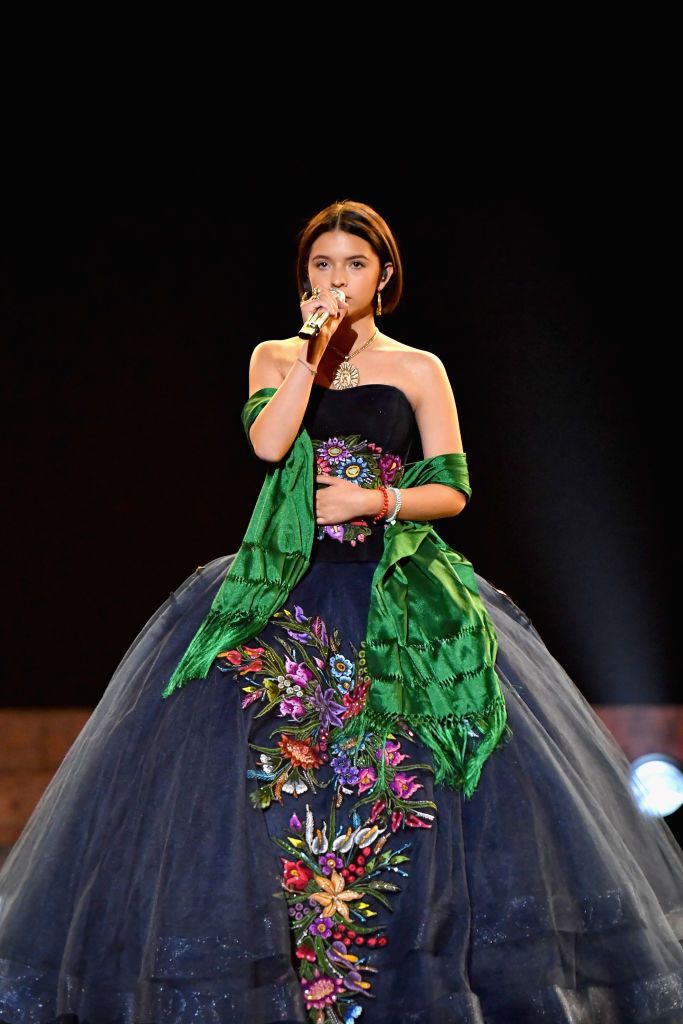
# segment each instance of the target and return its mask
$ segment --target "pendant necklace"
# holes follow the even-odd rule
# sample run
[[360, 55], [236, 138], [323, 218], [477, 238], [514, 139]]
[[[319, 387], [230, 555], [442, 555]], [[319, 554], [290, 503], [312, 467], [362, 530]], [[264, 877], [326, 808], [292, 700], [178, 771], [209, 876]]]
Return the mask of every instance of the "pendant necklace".
[[329, 346], [335, 352], [343, 357], [343, 361], [337, 369], [333, 380], [331, 384], [331, 388], [337, 390], [345, 389], [357, 386], [359, 381], [359, 373], [357, 367], [350, 362], [351, 358], [356, 355], [369, 346], [374, 339], [378, 332], [378, 328], [376, 328], [370, 339], [354, 352], [346, 354], [342, 352], [330, 343]]

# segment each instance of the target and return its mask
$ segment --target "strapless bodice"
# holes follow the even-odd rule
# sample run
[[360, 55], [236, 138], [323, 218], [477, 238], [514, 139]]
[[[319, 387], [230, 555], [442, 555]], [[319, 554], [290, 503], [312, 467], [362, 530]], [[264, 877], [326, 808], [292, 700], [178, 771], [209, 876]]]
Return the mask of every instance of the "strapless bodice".
[[[419, 439], [419, 433], [413, 409], [405, 393], [394, 385], [376, 383], [338, 391], [318, 385], [313, 386], [303, 423], [312, 440], [316, 465], [315, 474], [335, 475], [362, 487], [398, 486], [406, 463]], [[373, 524], [369, 516], [344, 523], [317, 527], [311, 559], [337, 562], [380, 560], [383, 550], [384, 522]]]

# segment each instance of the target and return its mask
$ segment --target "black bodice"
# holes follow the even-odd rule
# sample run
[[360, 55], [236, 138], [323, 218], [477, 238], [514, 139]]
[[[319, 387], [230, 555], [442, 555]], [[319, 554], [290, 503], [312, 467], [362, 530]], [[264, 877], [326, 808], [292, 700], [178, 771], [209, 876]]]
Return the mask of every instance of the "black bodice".
[[[396, 386], [377, 383], [336, 391], [317, 384], [313, 386], [303, 423], [313, 442], [317, 474], [336, 475], [363, 487], [399, 486], [404, 467], [409, 458], [415, 459], [414, 449], [419, 446], [419, 433], [413, 409], [405, 393]], [[333, 526], [317, 526], [311, 558], [316, 560], [338, 562], [380, 560], [383, 549], [384, 521], [372, 524], [372, 515]], [[392, 495], [389, 508], [394, 508]]]

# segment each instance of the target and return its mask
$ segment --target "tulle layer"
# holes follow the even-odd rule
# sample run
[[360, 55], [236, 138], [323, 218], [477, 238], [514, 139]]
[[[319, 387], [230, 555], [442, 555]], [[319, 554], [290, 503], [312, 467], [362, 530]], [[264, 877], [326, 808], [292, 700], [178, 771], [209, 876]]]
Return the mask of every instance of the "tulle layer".
[[[285, 654], [283, 625], [270, 624], [251, 646], [251, 670], [242, 672], [236, 653], [164, 701], [160, 693], [216, 593], [233, 556], [223, 556], [189, 577], [143, 626], [0, 871], [0, 1020], [19, 1024], [187, 1024], [194, 1023], [305, 1024], [321, 1011], [343, 1022], [437, 1024], [594, 1024], [683, 1020], [683, 864], [680, 849], [663, 821], [641, 817], [626, 786], [626, 758], [518, 607], [479, 576], [480, 593], [499, 633], [498, 667], [514, 738], [489, 758], [472, 800], [434, 785], [428, 766], [429, 752], [403, 734], [391, 752], [408, 810], [388, 820], [371, 800], [358, 809], [358, 822], [346, 812], [357, 796], [372, 796], [371, 773], [356, 781], [347, 762], [323, 762], [308, 776], [293, 771], [268, 808], [254, 806], [276, 775], [271, 751], [283, 734], [295, 736], [298, 695], [291, 682], [306, 669], [293, 669], [279, 706], [264, 715], [257, 664], [266, 655]], [[320, 644], [338, 630], [336, 660], [325, 668], [335, 699], [322, 688], [318, 699], [332, 717], [354, 697], [343, 689], [345, 666], [355, 664], [364, 630], [374, 563], [314, 563], [287, 602], [299, 666], [311, 663], [304, 635]], [[365, 838], [351, 852], [380, 860], [371, 824], [382, 826], [387, 860], [378, 900], [350, 898], [351, 918], [342, 936], [332, 903], [317, 907], [318, 936], [300, 930], [312, 914], [311, 884], [303, 888], [308, 854], [315, 847], [319, 874], [331, 886], [333, 868], [318, 856], [351, 856], [331, 849], [344, 830]], [[315, 991], [327, 1005], [313, 1007], [300, 953], [317, 945], [340, 991], [332, 998], [322, 982]], [[344, 774], [346, 790], [331, 829], [334, 782]], [[361, 967], [354, 973], [347, 955], [358, 956]], [[365, 885], [362, 873], [345, 890]], [[296, 878], [294, 854], [304, 856]], [[292, 886], [283, 897], [283, 871]]]

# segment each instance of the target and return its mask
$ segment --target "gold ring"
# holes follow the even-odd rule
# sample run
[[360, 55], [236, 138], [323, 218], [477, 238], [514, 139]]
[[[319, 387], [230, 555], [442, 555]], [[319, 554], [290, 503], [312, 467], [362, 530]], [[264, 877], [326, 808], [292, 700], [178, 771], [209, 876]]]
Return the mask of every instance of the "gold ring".
[[315, 286], [314, 285], [310, 298], [313, 300], [317, 299], [320, 295], [320, 291], [319, 287]]

